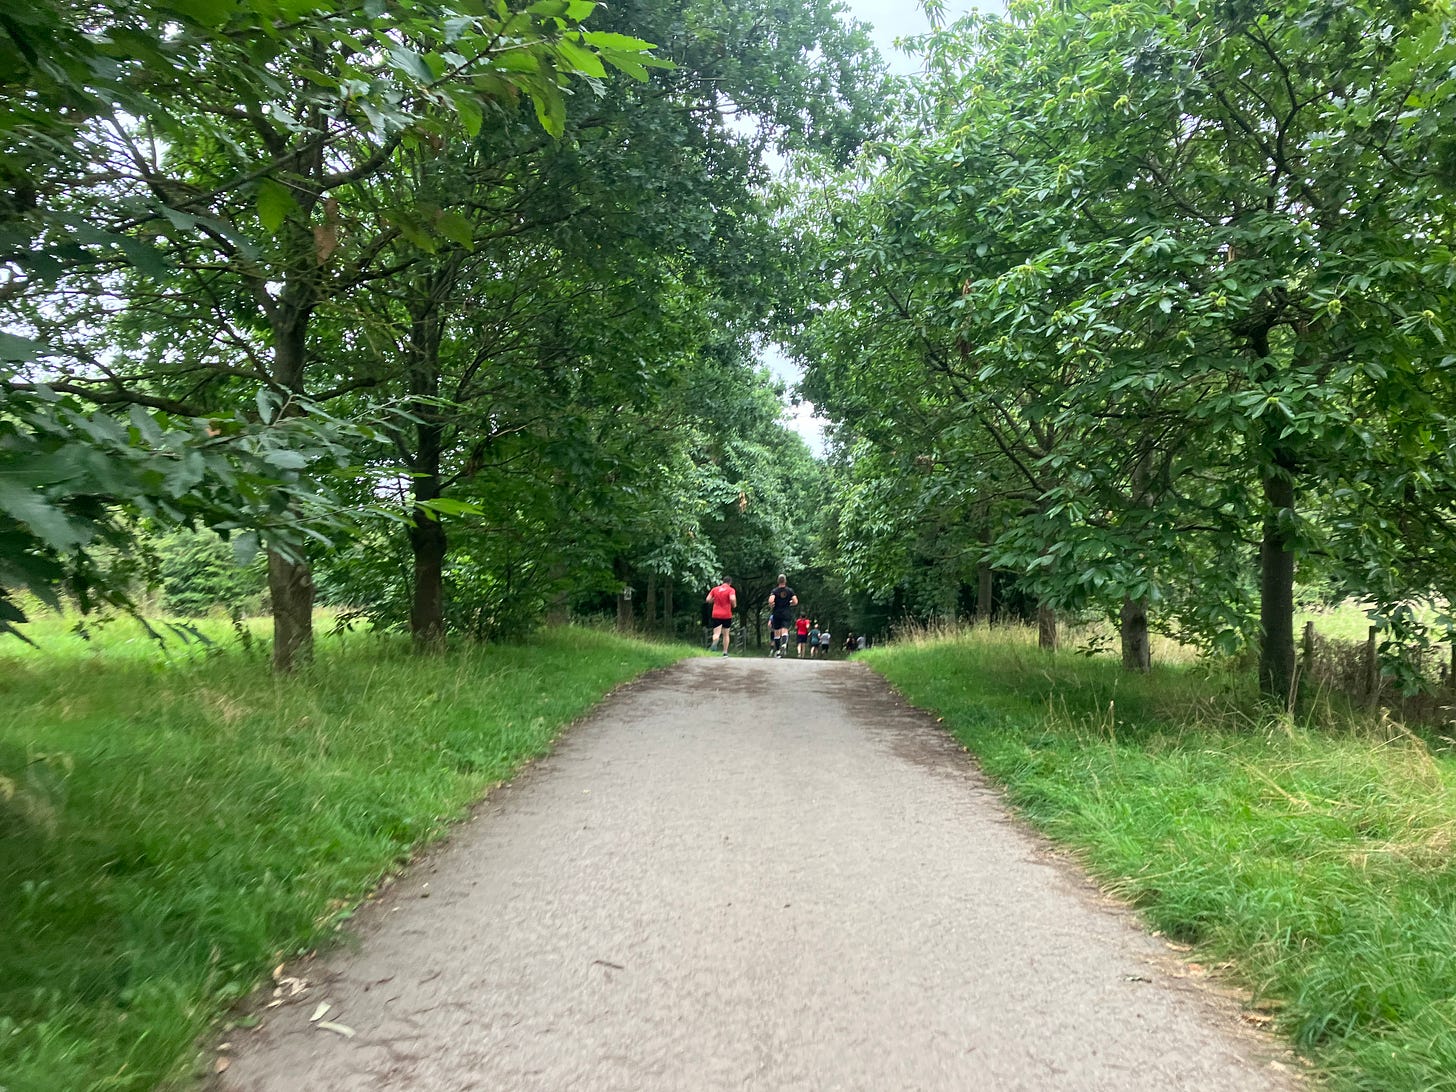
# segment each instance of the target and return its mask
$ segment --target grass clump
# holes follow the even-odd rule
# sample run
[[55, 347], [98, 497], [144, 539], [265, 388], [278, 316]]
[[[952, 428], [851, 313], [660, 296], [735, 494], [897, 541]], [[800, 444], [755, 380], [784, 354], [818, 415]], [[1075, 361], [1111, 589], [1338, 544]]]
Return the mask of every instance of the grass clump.
[[1223, 964], [1337, 1089], [1452, 1090], [1456, 1083], [1456, 759], [1387, 722], [1302, 724], [1258, 714], [1254, 696], [1192, 665], [1161, 669], [1146, 677], [1127, 675], [1106, 659], [1041, 654], [1023, 634], [982, 630], [876, 650], [866, 658], [914, 704], [937, 712], [1029, 818], [1053, 838], [1073, 846], [1103, 883], [1138, 906], [1149, 924], [1176, 940], [1196, 945], [1204, 961]]
[[0, 1082], [10, 1092], [147, 1089], [180, 1082], [193, 1071], [197, 1038], [227, 1005], [248, 993], [280, 956], [304, 950], [329, 937], [364, 893], [417, 847], [435, 837], [489, 787], [547, 748], [558, 730], [619, 683], [679, 658], [686, 650], [623, 640], [608, 634], [568, 630], [547, 632], [521, 645], [465, 648], [436, 657], [416, 656], [403, 644], [363, 638], [321, 643], [318, 662], [294, 678], [273, 678], [260, 657], [173, 651], [147, 656], [130, 644], [116, 657], [84, 649], [10, 655], [0, 672]]

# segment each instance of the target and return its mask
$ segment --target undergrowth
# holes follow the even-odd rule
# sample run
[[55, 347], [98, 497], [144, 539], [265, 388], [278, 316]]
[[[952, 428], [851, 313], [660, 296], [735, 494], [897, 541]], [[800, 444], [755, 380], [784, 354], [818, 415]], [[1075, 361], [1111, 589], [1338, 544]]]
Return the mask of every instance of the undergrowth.
[[0, 1055], [0, 1085], [12, 1092], [148, 1089], [182, 1082], [193, 1070], [198, 1038], [230, 1003], [248, 993], [279, 958], [326, 942], [368, 889], [527, 759], [544, 752], [561, 726], [582, 713], [614, 686], [685, 652], [578, 630], [549, 632], [521, 645], [466, 648], [436, 657], [416, 656], [403, 644], [361, 637], [321, 642], [318, 662], [291, 679], [270, 676], [263, 653], [217, 655], [215, 646], [176, 642], [165, 648], [118, 628], [112, 645], [39, 641], [46, 655], [17, 649], [0, 660]]
[[935, 712], [1006, 788], [1015, 806], [1050, 836], [1076, 848], [1096, 877], [1139, 908], [1150, 926], [1176, 941], [1197, 946], [1201, 962], [1231, 965], [1231, 974], [1336, 1089], [1456, 1090], [1456, 758], [1386, 721], [1360, 721], [1325, 704], [1305, 723], [1263, 713], [1243, 683], [1188, 664], [1131, 677], [1110, 661], [1040, 653], [1023, 633], [982, 630], [879, 649], [867, 657], [912, 703]]

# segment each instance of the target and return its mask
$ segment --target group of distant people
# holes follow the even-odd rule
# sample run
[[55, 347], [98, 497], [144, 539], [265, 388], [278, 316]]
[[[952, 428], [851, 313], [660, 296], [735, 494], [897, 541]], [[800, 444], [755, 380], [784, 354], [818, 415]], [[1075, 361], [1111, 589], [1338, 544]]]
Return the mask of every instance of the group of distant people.
[[[799, 597], [788, 585], [786, 575], [780, 574], [767, 600], [770, 611], [771, 656], [782, 659], [788, 646], [790, 627], [795, 631], [796, 656], [802, 658], [807, 650], [808, 657], [829, 656], [833, 647], [833, 636], [829, 628], [799, 609]], [[730, 577], [725, 576], [720, 584], [710, 590], [705, 600], [705, 622], [711, 622], [712, 630], [709, 651], [718, 650], [721, 641], [721, 656], [728, 656], [734, 612], [738, 604], [737, 594]], [[868, 643], [863, 636], [856, 637], [851, 631], [844, 643], [844, 652], [850, 652], [866, 648]]]

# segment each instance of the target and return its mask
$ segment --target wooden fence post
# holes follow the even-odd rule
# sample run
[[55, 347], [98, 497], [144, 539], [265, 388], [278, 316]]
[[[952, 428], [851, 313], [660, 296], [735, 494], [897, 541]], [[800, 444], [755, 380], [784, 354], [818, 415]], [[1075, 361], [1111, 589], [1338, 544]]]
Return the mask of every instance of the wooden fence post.
[[1365, 678], [1366, 700], [1368, 708], [1374, 709], [1378, 705], [1380, 682], [1379, 665], [1377, 653], [1377, 627], [1373, 625], [1369, 627], [1365, 653]]

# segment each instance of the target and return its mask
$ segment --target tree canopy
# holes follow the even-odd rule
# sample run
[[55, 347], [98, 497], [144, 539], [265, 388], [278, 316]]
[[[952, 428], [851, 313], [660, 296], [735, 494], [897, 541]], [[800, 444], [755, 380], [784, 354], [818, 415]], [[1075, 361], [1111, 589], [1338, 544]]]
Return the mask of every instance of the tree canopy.
[[[192, 525], [267, 548], [278, 667], [309, 655], [314, 590], [429, 647], [452, 633], [496, 634], [572, 608], [631, 612], [634, 586], [654, 623], [685, 612], [672, 595], [727, 571], [753, 581], [798, 564], [824, 565], [823, 585], [894, 615], [945, 617], [1017, 609], [1109, 615], [1121, 624], [1126, 666], [1146, 670], [1150, 627], [1224, 654], [1256, 646], [1264, 692], [1290, 702], [1297, 687], [1291, 622], [1296, 578], [1366, 601], [1390, 632], [1390, 654], [1452, 633], [1420, 623], [1410, 604], [1451, 596], [1453, 189], [1456, 185], [1456, 17], [1442, 0], [1288, 3], [1014, 0], [1005, 15], [970, 15], [919, 40], [923, 79], [889, 81], [863, 32], [825, 0], [348, 4], [314, 0], [130, 0], [107, 9], [47, 0], [0, 19], [0, 250], [5, 406], [0, 425], [0, 521], [7, 589], [126, 603], [136, 575], [98, 560], [139, 533]], [[781, 392], [757, 362], [766, 338], [788, 344], [807, 370], [801, 389], [831, 420], [829, 457], [816, 461], [785, 426]], [[22, 618], [11, 594], [0, 625]]]

